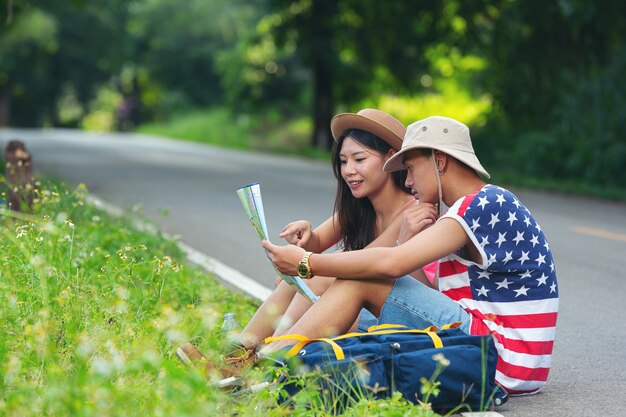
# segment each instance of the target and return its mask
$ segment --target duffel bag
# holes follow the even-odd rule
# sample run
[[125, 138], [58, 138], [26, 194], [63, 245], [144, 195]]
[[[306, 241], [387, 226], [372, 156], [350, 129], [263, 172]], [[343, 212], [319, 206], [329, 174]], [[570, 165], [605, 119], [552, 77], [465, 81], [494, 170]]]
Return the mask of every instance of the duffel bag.
[[[296, 344], [279, 352], [289, 366], [288, 374], [317, 375], [320, 390], [336, 402], [345, 405], [366, 395], [375, 398], [385, 398], [398, 391], [406, 399], [414, 403], [427, 402], [437, 411], [446, 411], [454, 409], [485, 410], [504, 403], [507, 399], [507, 394], [495, 381], [497, 354], [492, 336], [471, 336], [458, 329], [456, 324], [446, 325], [441, 331], [435, 327], [419, 330], [397, 325], [374, 326], [365, 333], [351, 333], [332, 338], [310, 339], [300, 335], [287, 335], [265, 339], [267, 343], [278, 340], [297, 340]], [[300, 390], [300, 384], [294, 382], [285, 384], [284, 390], [290, 397]]]

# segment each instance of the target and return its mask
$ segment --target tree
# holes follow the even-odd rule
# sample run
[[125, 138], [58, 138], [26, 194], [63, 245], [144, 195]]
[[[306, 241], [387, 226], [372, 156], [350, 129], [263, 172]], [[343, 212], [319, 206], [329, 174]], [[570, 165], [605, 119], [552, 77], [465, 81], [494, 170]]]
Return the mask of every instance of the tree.
[[496, 3], [484, 0], [481, 2], [461, 2], [461, 12], [467, 14], [477, 51], [488, 59], [489, 65], [483, 77], [485, 89], [491, 92], [504, 114], [510, 117], [513, 124], [518, 127], [546, 128], [554, 124], [553, 111], [564, 94], [570, 91], [572, 78], [588, 76], [590, 71], [607, 66], [616, 49], [621, 46], [626, 35], [626, 3], [615, 0], [601, 0], [594, 2], [579, 0], [560, 1], [528, 0], [501, 1]]
[[[125, 0], [110, 0], [99, 2], [86, 2], [78, 0], [59, 0], [52, 2], [41, 0], [30, 0], [17, 3], [12, 7], [12, 21], [0, 23], [0, 53], [2, 57], [0, 64], [0, 113], [5, 115], [1, 123], [17, 125], [41, 125], [45, 122], [57, 125], [57, 102], [66, 86], [72, 86], [80, 103], [85, 107], [101, 83], [110, 80], [112, 74], [117, 74], [131, 51], [125, 27], [129, 10]], [[0, 7], [8, 4], [0, 1]]]
[[9, 125], [14, 110], [20, 111], [20, 105], [32, 106], [31, 111], [35, 114], [38, 109], [33, 98], [45, 95], [51, 91], [46, 75], [50, 68], [50, 59], [53, 55], [57, 36], [57, 22], [54, 17], [38, 8], [27, 5], [14, 6], [5, 2], [0, 2], [0, 6], [4, 10], [8, 10], [7, 17], [4, 21], [0, 22], [0, 81], [0, 126]]
[[369, 95], [380, 87], [376, 81], [382, 81], [388, 89], [396, 88], [410, 91], [419, 88], [419, 79], [430, 67], [423, 51], [445, 39], [463, 42], [455, 25], [457, 3], [434, 1], [410, 2], [384, 2], [372, 0], [268, 0], [275, 17], [270, 33], [276, 45], [281, 48], [294, 48], [296, 54], [312, 73], [311, 82], [313, 87], [312, 114], [314, 126], [311, 143], [318, 148], [329, 148], [333, 141], [329, 130], [330, 120], [335, 110], [335, 103], [350, 105]]

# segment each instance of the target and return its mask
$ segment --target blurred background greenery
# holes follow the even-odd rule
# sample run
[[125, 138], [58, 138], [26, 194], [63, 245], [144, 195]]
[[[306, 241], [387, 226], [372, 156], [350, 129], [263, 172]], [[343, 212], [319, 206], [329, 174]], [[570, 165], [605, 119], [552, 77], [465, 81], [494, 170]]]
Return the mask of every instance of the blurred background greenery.
[[0, 0], [0, 126], [34, 127], [38, 126], [149, 132], [231, 146], [314, 153], [325, 153], [332, 142], [328, 128], [333, 114], [372, 106], [389, 112], [407, 124], [433, 114], [452, 116], [472, 126], [477, 153], [499, 180], [616, 198], [626, 197], [626, 177], [621, 166], [626, 157], [626, 3], [615, 0], [472, 0], [385, 1], [367, 0], [99, 0]]

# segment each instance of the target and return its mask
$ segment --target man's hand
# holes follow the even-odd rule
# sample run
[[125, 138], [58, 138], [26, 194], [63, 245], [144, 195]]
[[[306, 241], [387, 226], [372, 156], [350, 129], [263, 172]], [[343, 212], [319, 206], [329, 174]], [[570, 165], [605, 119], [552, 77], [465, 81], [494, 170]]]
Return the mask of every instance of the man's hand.
[[436, 207], [433, 203], [416, 202], [416, 204], [404, 210], [398, 238], [398, 243], [401, 244], [407, 241], [426, 228], [434, 224], [437, 218], [437, 212]]
[[281, 273], [292, 276], [297, 276], [297, 267], [306, 252], [305, 250], [295, 245], [277, 246], [264, 239], [262, 243], [263, 248], [267, 251], [267, 256], [274, 264]]
[[290, 223], [284, 227], [282, 232], [278, 236], [286, 239], [288, 243], [296, 245], [300, 247], [305, 246], [308, 242], [311, 236], [312, 232], [312, 227], [310, 222], [305, 220], [299, 220]]

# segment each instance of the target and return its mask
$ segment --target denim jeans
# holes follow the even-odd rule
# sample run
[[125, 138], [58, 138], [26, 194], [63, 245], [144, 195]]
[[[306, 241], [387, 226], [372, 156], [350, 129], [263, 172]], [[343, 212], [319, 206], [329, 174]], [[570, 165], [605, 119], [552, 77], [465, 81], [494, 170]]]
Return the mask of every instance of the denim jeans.
[[396, 279], [392, 289], [383, 306], [380, 317], [378, 319], [368, 311], [363, 309], [360, 316], [358, 328], [359, 331], [367, 331], [368, 327], [379, 324], [399, 324], [416, 329], [423, 329], [434, 325], [441, 329], [443, 325], [461, 321], [460, 329], [469, 334], [471, 316], [459, 304], [440, 292], [426, 286], [409, 275]]

